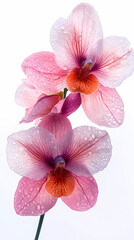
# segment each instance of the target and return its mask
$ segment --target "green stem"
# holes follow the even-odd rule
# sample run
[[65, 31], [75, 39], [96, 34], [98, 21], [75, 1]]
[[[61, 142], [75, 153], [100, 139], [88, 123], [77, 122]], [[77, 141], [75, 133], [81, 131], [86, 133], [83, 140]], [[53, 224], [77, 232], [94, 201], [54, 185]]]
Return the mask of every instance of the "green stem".
[[66, 96], [68, 89], [66, 88], [64, 88], [64, 98], [66, 98]]
[[39, 238], [40, 233], [43, 221], [45, 214], [43, 214], [42, 216], [41, 214], [39, 221], [37, 230], [36, 235], [34, 240], [38, 240]]

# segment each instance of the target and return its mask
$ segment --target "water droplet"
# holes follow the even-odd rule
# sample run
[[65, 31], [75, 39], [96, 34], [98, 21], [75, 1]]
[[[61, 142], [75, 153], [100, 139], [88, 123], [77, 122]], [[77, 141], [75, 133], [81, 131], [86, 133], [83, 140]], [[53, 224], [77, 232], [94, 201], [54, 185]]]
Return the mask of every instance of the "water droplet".
[[37, 206], [38, 211], [39, 209], [40, 211], [40, 207], [41, 208], [39, 204]]

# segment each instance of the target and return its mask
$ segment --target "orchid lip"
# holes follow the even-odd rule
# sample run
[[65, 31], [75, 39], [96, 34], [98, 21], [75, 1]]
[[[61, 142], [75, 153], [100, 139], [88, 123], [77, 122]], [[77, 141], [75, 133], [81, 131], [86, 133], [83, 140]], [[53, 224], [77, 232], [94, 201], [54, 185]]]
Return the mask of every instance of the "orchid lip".
[[64, 168], [65, 166], [65, 162], [64, 158], [60, 155], [56, 157], [54, 161], [54, 164], [56, 168], [60, 168], [58, 167]]

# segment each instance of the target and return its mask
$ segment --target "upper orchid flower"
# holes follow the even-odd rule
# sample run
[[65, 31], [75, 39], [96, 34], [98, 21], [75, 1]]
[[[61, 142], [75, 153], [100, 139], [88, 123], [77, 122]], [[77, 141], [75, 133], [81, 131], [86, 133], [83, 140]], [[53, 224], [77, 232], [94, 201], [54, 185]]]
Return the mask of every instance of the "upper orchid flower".
[[[7, 153], [8, 163], [12, 170], [24, 177], [20, 181], [15, 195], [14, 204], [16, 212], [21, 215], [42, 215], [56, 204], [57, 198], [61, 197], [64, 203], [74, 210], [79, 211], [84, 211], [94, 206], [97, 200], [98, 190], [96, 182], [92, 175], [106, 167], [111, 157], [111, 146], [110, 139], [106, 131], [101, 131], [95, 128], [86, 126], [81, 126], [64, 134], [64, 129], [59, 128], [59, 131], [62, 131], [60, 141], [58, 142], [53, 134], [44, 128], [35, 127], [28, 130], [15, 133], [8, 137]], [[57, 130], [56, 134], [60, 135]]]
[[84, 110], [89, 119], [98, 124], [110, 127], [117, 127], [122, 124], [124, 117], [124, 108], [123, 103], [115, 88], [127, 77], [131, 75], [134, 70], [134, 52], [130, 47], [130, 43], [126, 38], [113, 36], [109, 37], [103, 39], [102, 29], [98, 15], [92, 6], [86, 3], [82, 3], [75, 7], [70, 16], [66, 19], [60, 18], [52, 27], [50, 38], [54, 53], [46, 52], [41, 52], [33, 54], [24, 61], [22, 65], [22, 69], [27, 76], [29, 82], [33, 84], [36, 88], [42, 90], [46, 93], [52, 94], [62, 90], [65, 86], [72, 92], [77, 92], [81, 94], [82, 104]]

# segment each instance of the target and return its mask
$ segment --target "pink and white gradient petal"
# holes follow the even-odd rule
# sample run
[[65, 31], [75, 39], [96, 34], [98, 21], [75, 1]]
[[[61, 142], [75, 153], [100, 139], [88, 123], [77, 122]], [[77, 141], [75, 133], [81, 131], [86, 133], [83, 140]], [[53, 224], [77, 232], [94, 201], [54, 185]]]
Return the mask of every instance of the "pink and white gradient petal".
[[[100, 47], [99, 40], [102, 39], [102, 30], [99, 18], [96, 11], [94, 9], [91, 5], [85, 3], [81, 3], [75, 7], [68, 19], [61, 18], [55, 22], [55, 23], [52, 27], [50, 38], [51, 44], [54, 50], [56, 56], [56, 60], [59, 66], [64, 69], [72, 69], [79, 66], [80, 65], [82, 61], [86, 60], [88, 58], [93, 59], [95, 54], [98, 54], [98, 52], [101, 48]], [[95, 52], [93, 52], [93, 47], [95, 50]]]
[[17, 89], [15, 95], [15, 100], [17, 104], [23, 107], [27, 107], [28, 108], [34, 105], [36, 102], [40, 94], [42, 93], [41, 90], [36, 89], [36, 88], [28, 83], [27, 78], [25, 81], [24, 79], [22, 83]]
[[56, 93], [64, 89], [66, 85], [65, 82], [65, 78], [68, 73], [69, 72], [62, 69], [58, 66], [56, 62], [54, 53], [48, 52], [37, 52], [25, 59], [23, 63], [22, 64], [22, 68], [24, 72], [28, 78], [31, 84], [36, 88], [46, 93], [47, 94], [51, 94]]
[[108, 37], [103, 40], [103, 50], [97, 62], [98, 68], [94, 73], [98, 78], [99, 82], [104, 86], [110, 87], [114, 88], [121, 84], [124, 79], [128, 77], [133, 73], [134, 69], [134, 51], [130, 48], [130, 44], [128, 40], [124, 37], [110, 36], [112, 37]]
[[15, 133], [8, 137], [7, 150], [7, 158], [9, 166], [11, 169], [22, 176], [24, 176], [34, 180], [38, 180], [46, 176], [51, 169], [52, 171], [52, 167], [49, 163], [53, 162], [57, 154], [57, 142], [53, 134], [48, 131], [45, 129], [37, 127], [33, 127], [28, 130], [26, 130]]
[[79, 176], [74, 175], [75, 181], [75, 188], [71, 195], [65, 197], [61, 197], [62, 201], [68, 206], [72, 209], [78, 211], [85, 211], [89, 209], [94, 206], [97, 200], [98, 193], [98, 189], [97, 184], [95, 180], [92, 176], [87, 178], [82, 176], [78, 177]]
[[52, 109], [55, 105], [56, 104], [60, 101], [61, 97], [58, 95], [52, 95], [48, 96], [45, 96], [38, 100], [36, 104], [30, 109], [29, 108], [27, 112], [26, 110], [26, 113], [24, 117], [21, 121], [21, 123], [27, 123], [33, 121], [34, 119], [42, 117], [46, 115], [51, 112]]
[[42, 127], [46, 129], [52, 133], [56, 138], [58, 143], [59, 141], [63, 135], [67, 133], [68, 131], [72, 130], [71, 124], [69, 120], [63, 115], [59, 113], [52, 113], [50, 114], [49, 114], [43, 117], [43, 120], [40, 122], [39, 127]]
[[85, 112], [88, 118], [95, 123], [101, 126], [104, 126], [112, 128], [117, 127], [118, 127], [123, 123], [124, 117], [124, 105], [121, 98], [120, 97], [116, 90], [111, 88], [105, 87], [104, 87], [101, 85], [98, 91], [90, 95], [81, 95], [82, 101], [82, 105]]
[[14, 202], [14, 207], [17, 214], [24, 216], [37, 216], [41, 215], [45, 213], [50, 209], [56, 204], [57, 199], [52, 197], [46, 190], [45, 187], [46, 178], [42, 178], [41, 180], [37, 181], [35, 181], [25, 177], [23, 177], [20, 181], [18, 185], [17, 189], [15, 193]]
[[112, 152], [112, 148], [110, 140], [110, 138], [107, 132], [103, 130], [98, 130], [97, 128], [85, 126], [81, 126], [74, 129], [62, 137], [60, 143], [60, 148], [61, 154], [65, 160], [67, 158], [67, 162], [65, 168], [75, 174], [79, 176], [86, 176], [86, 177], [94, 174], [102, 170], [106, 167], [110, 160]]

